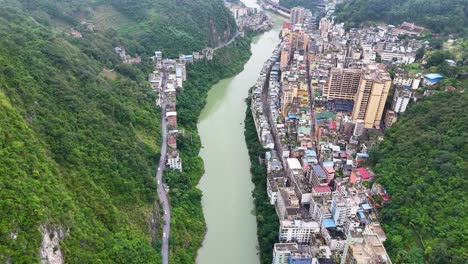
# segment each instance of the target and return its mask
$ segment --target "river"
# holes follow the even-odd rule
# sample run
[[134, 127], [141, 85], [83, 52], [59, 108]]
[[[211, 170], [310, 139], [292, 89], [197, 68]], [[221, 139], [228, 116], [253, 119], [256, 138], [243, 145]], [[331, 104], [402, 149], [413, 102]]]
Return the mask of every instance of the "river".
[[[207, 103], [199, 119], [198, 129], [203, 147], [199, 155], [204, 159], [205, 173], [198, 186], [203, 192], [202, 204], [207, 226], [207, 231], [202, 248], [198, 251], [197, 264], [237, 264], [241, 263], [250, 264], [259, 263], [258, 248], [256, 222], [255, 217], [252, 213], [254, 208], [251, 193], [254, 187], [251, 181], [250, 171], [250, 163], [244, 137], [244, 123], [246, 105], [244, 101], [248, 94], [248, 90], [256, 82], [263, 64], [271, 55], [273, 50], [279, 42], [279, 35], [283, 19], [273, 15], [274, 25], [271, 30], [255, 37], [251, 45], [252, 56], [246, 64], [243, 71], [234, 77], [225, 79], [214, 85], [208, 94]], [[255, 0], [242, 0], [250, 7], [258, 7]]]

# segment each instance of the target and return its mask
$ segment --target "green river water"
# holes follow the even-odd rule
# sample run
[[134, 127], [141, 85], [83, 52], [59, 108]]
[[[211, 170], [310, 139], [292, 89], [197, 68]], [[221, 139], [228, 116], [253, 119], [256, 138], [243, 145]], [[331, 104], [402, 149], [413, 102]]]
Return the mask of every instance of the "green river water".
[[[282, 19], [272, 15], [275, 23], [272, 29], [255, 37], [251, 45], [252, 56], [246, 64], [242, 72], [231, 78], [224, 79], [212, 87], [208, 95], [207, 103], [200, 117], [198, 127], [203, 147], [200, 154], [204, 161], [205, 173], [198, 186], [203, 192], [202, 204], [207, 226], [207, 232], [202, 248], [198, 251], [197, 263], [202, 264], [252, 264], [259, 263], [259, 257], [257, 253], [256, 221], [252, 212], [254, 208], [251, 193], [254, 187], [250, 177], [250, 163], [244, 137], [244, 121], [246, 106], [244, 101], [248, 94], [248, 90], [256, 82], [263, 64], [271, 55], [279, 41]], [[249, 6], [256, 6], [255, 0], [243, 0]]]

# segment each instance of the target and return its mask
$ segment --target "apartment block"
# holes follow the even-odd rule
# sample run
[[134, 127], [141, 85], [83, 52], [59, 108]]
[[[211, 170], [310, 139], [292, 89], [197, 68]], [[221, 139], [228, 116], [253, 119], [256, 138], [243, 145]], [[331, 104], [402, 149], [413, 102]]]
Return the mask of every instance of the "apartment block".
[[283, 242], [288, 242], [295, 241], [301, 244], [306, 244], [310, 243], [313, 234], [317, 234], [321, 231], [318, 222], [310, 220], [280, 220], [280, 229], [279, 231], [280, 235], [279, 240]]
[[325, 86], [323, 92], [323, 96], [334, 99], [343, 99], [354, 100], [359, 87], [362, 71], [361, 69], [345, 69], [333, 68], [330, 72], [330, 77], [328, 81], [328, 86]]
[[389, 73], [385, 70], [385, 66], [381, 64], [370, 64], [364, 68], [358, 91], [356, 95], [352, 117], [353, 117], [353, 122], [363, 121], [365, 128], [379, 128], [381, 121], [385, 104], [392, 82]]

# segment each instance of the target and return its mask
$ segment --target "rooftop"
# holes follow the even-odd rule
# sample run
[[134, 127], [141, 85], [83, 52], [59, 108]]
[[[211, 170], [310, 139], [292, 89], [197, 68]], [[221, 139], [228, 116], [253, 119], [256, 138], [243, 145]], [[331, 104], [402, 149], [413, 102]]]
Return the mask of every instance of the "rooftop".
[[277, 251], [291, 251], [298, 250], [298, 244], [296, 243], [275, 243], [274, 246], [274, 250]]
[[298, 159], [296, 158], [288, 158], [287, 161], [289, 169], [294, 170], [298, 170], [302, 169], [302, 167]]
[[330, 193], [331, 191], [330, 187], [328, 186], [314, 186], [313, 189], [314, 192], [317, 193]]

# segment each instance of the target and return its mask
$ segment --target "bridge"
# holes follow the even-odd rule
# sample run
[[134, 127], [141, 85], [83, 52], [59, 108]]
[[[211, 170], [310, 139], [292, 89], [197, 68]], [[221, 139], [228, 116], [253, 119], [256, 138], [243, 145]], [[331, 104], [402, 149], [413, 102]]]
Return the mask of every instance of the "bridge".
[[274, 2], [270, 0], [262, 0], [263, 2], [264, 3], [271, 6], [275, 12], [279, 14], [288, 18], [290, 17], [290, 9], [289, 9]]

